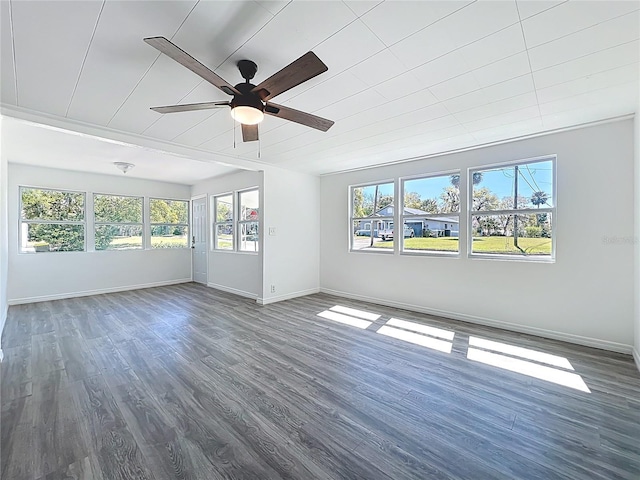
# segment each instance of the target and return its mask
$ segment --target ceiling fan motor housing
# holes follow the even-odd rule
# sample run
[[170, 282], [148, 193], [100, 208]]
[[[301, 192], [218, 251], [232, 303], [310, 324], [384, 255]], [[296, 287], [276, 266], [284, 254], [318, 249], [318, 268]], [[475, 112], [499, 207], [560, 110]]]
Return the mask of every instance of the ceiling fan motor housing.
[[235, 108], [237, 106], [247, 106], [252, 107], [264, 111], [264, 105], [259, 96], [251, 91], [255, 86], [250, 83], [240, 83], [234, 87], [243, 95], [235, 95], [230, 103], [231, 108]]

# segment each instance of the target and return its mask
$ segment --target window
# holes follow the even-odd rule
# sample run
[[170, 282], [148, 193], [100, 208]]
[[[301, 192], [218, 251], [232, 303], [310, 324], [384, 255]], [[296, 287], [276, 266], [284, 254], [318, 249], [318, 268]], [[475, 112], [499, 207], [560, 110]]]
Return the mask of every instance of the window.
[[189, 202], [182, 200], [171, 200], [150, 198], [151, 249], [168, 248], [189, 248], [188, 232], [189, 210]]
[[141, 197], [94, 194], [95, 250], [116, 250], [143, 249], [143, 244], [142, 234], [143, 230], [143, 198]]
[[238, 251], [246, 251], [257, 252], [259, 248], [259, 191], [255, 189], [246, 191], [238, 192], [239, 217], [238, 222]]
[[470, 175], [473, 179], [470, 189], [469, 214], [469, 224], [471, 235], [471, 255], [515, 256], [542, 259], [552, 259], [554, 254], [553, 235], [553, 219], [555, 215], [555, 192], [554, 188], [555, 158], [547, 157], [542, 159], [499, 166], [486, 169], [471, 170]]
[[77, 192], [20, 187], [21, 213], [20, 252], [48, 252], [85, 251], [85, 193]]
[[351, 241], [350, 245], [351, 251], [393, 252], [394, 246], [393, 220], [394, 214], [394, 182], [356, 186], [351, 187], [350, 191], [351, 201], [351, 214], [350, 218], [351, 234]]
[[459, 191], [460, 175], [457, 171], [449, 174], [418, 178], [404, 179], [402, 183], [403, 199], [403, 210], [401, 216], [403, 227], [402, 247], [400, 251], [415, 253], [437, 253], [442, 254], [459, 252], [459, 226], [460, 198]]
[[221, 250], [234, 250], [234, 226], [233, 221], [234, 215], [233, 194], [224, 195], [213, 197], [214, 230], [213, 234], [214, 238], [213, 243], [213, 248]]
[[252, 189], [215, 196], [212, 200], [214, 218], [213, 231], [213, 250], [219, 250], [250, 252], [259, 252], [259, 189]]

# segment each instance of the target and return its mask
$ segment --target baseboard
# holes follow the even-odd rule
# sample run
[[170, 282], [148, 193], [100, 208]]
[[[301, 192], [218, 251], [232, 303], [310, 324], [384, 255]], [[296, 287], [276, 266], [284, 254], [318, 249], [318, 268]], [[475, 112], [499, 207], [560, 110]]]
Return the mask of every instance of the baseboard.
[[640, 353], [635, 347], [631, 347], [633, 348], [632, 354], [638, 371], [640, 371]]
[[[625, 344], [544, 329], [495, 320], [477, 316], [442, 310], [434, 309], [422, 306], [360, 295], [325, 288], [321, 288], [319, 292], [328, 294], [367, 302], [392, 307], [428, 314], [501, 329], [543, 337], [620, 353], [633, 354], [633, 346]], [[636, 363], [640, 365], [640, 357], [636, 357]]]
[[144, 284], [140, 284], [99, 289], [50, 295], [33, 297], [28, 297], [8, 300], [8, 305], [17, 305], [22, 304], [56, 300], [111, 293], [164, 286], [191, 282], [192, 278], [185, 278]]
[[256, 300], [258, 299], [258, 295], [253, 293], [244, 291], [223, 285], [212, 283], [208, 283], [207, 286], [212, 288], [244, 297]]
[[319, 293], [320, 289], [318, 288], [312, 288], [314, 289], [309, 289], [276, 296], [267, 298], [258, 298], [257, 303], [261, 305], [265, 305], [291, 299], [308, 295], [315, 294]]

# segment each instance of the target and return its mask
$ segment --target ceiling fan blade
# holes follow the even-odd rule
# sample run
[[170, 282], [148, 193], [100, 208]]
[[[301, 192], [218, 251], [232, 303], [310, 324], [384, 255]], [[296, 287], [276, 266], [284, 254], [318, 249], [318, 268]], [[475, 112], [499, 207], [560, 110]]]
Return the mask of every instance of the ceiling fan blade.
[[164, 37], [149, 37], [142, 40], [187, 68], [218, 88], [229, 95], [241, 94], [238, 90], [204, 65]]
[[242, 124], [242, 133], [244, 142], [257, 141], [259, 137], [258, 136], [258, 125], [248, 125]]
[[328, 70], [328, 68], [314, 53], [310, 51], [262, 82], [251, 91], [257, 93], [264, 102], [320, 74]]
[[294, 109], [271, 103], [267, 103], [264, 112], [267, 114], [281, 118], [320, 130], [326, 132], [335, 122], [327, 119]]
[[151, 110], [155, 111], [162, 114], [171, 113], [190, 111], [195, 111], [200, 110], [211, 109], [223, 106], [229, 106], [229, 102], [206, 102], [202, 103], [198, 103], [177, 105], [156, 107], [151, 107]]

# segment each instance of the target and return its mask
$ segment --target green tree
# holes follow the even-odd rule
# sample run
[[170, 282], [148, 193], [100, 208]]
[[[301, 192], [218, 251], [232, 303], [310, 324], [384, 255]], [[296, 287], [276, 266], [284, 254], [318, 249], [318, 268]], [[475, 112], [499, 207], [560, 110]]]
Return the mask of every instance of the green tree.
[[460, 196], [458, 187], [453, 186], [445, 187], [443, 192], [440, 196], [441, 203], [440, 208], [440, 213], [446, 213], [459, 212], [460, 200]]
[[420, 209], [421, 207], [422, 201], [419, 193], [415, 192], [405, 192], [404, 197], [404, 206], [409, 208], [413, 208]]
[[[473, 177], [472, 179], [473, 185], [477, 185], [481, 183], [483, 178], [483, 173], [481, 172], [475, 172], [473, 173]], [[459, 174], [455, 174], [450, 176], [450, 184], [456, 188], [459, 188], [460, 179], [460, 175]]]
[[[59, 221], [84, 221], [84, 197], [82, 193], [25, 188], [21, 190], [22, 209], [21, 216], [26, 221], [32, 220]], [[28, 237], [30, 241], [48, 244], [51, 251], [80, 251], [84, 249], [84, 226], [59, 223], [40, 224], [36, 223], [28, 223]]]
[[434, 199], [427, 199], [423, 200], [417, 208], [430, 213], [439, 213], [439, 208], [438, 204], [437, 199], [433, 198]]
[[532, 204], [537, 206], [537, 208], [540, 208], [540, 206], [546, 204], [548, 200], [548, 195], [543, 191], [537, 191], [532, 194], [531, 199], [530, 199]]

